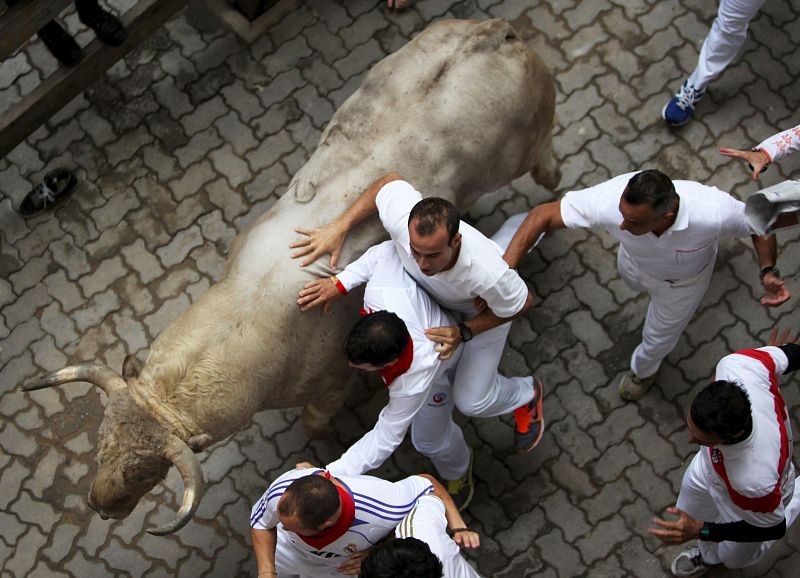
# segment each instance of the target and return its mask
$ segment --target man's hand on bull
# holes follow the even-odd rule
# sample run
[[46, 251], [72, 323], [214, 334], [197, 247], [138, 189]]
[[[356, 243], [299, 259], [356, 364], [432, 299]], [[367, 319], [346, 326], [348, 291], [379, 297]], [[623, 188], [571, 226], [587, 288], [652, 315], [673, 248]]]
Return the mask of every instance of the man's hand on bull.
[[336, 270], [336, 265], [341, 254], [342, 247], [348, 230], [333, 222], [316, 229], [295, 228], [295, 232], [306, 236], [300, 240], [290, 244], [289, 248], [300, 249], [291, 255], [292, 258], [306, 257], [300, 264], [301, 268], [310, 264], [319, 257], [326, 254], [331, 254], [329, 263], [331, 270]]
[[431, 328], [425, 330], [425, 334], [428, 339], [437, 343], [435, 350], [439, 353], [438, 358], [441, 360], [447, 360], [453, 355], [462, 341], [461, 336], [461, 332], [457, 326], [445, 326], [441, 327]]
[[308, 311], [320, 305], [323, 305], [323, 313], [327, 314], [330, 309], [332, 301], [341, 296], [334, 279], [329, 277], [315, 280], [305, 284], [303, 289], [299, 292], [297, 302], [303, 312]]
[[761, 304], [770, 307], [775, 307], [784, 303], [790, 299], [791, 294], [788, 288], [785, 284], [784, 280], [772, 273], [767, 273], [762, 280], [762, 284], [764, 288], [765, 295], [760, 300]]

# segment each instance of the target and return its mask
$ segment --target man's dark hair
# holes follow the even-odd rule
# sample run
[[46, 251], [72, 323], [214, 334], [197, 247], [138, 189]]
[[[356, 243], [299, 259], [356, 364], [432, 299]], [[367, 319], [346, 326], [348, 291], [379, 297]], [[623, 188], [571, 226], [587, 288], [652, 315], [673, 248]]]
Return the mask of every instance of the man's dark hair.
[[377, 366], [381, 366], [398, 357], [403, 351], [408, 343], [410, 336], [405, 324], [396, 314], [386, 311], [377, 311], [361, 318], [352, 328], [345, 341], [345, 353], [348, 360], [356, 364], [368, 363]]
[[327, 521], [335, 515], [340, 505], [339, 494], [334, 484], [323, 476], [312, 474], [294, 480], [286, 489], [278, 506], [279, 513], [283, 516], [296, 516], [304, 527], [318, 529]]
[[417, 234], [424, 237], [432, 234], [441, 226], [445, 226], [448, 234], [448, 245], [452, 242], [459, 230], [460, 214], [455, 205], [445, 199], [436, 197], [421, 199], [413, 208], [409, 214], [408, 223], [410, 227], [412, 221], [416, 219], [415, 230]]
[[371, 550], [367, 557], [361, 562], [360, 578], [443, 578], [443, 565], [436, 555], [432, 553], [427, 543], [412, 537], [394, 540]]
[[743, 432], [749, 433], [752, 427], [752, 417], [750, 400], [744, 389], [735, 382], [724, 380], [719, 380], [710, 384], [698, 393], [691, 405], [690, 414], [695, 425], [703, 431], [717, 435], [724, 442], [733, 439]]
[[633, 205], [647, 204], [655, 214], [661, 216], [671, 209], [677, 196], [674, 185], [669, 177], [657, 170], [652, 169], [640, 172], [630, 179], [622, 195], [627, 202]]

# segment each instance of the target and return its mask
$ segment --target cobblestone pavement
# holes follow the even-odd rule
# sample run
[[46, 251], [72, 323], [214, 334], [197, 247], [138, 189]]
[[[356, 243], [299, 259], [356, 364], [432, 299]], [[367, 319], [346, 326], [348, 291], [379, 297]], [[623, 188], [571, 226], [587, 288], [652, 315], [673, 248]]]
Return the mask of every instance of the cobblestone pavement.
[[[142, 530], [171, 518], [181, 486], [175, 471], [123, 521], [102, 521], [86, 504], [104, 399], [94, 388], [81, 385], [23, 395], [16, 384], [74, 361], [97, 359], [118, 369], [126, 352], [143, 358], [152, 339], [221, 275], [229, 240], [270, 207], [311, 152], [329, 116], [357, 86], [370, 65], [402, 45], [429, 22], [446, 17], [509, 18], [555, 72], [558, 89], [556, 152], [565, 173], [558, 192], [544, 191], [525, 178], [479, 202], [468, 217], [482, 230], [491, 234], [505, 216], [623, 172], [648, 166], [744, 195], [756, 189], [743, 167], [717, 155], [717, 145], [745, 147], [798, 122], [800, 58], [800, 0], [768, 0], [742, 53], [698, 107], [699, 120], [678, 131], [668, 130], [659, 119], [660, 108], [690, 70], [717, 6], [712, 0], [418, 1], [411, 11], [391, 15], [378, 0], [310, 1], [249, 47], [225, 31], [200, 32], [183, 12], [0, 162], [0, 415], [0, 564], [3, 576], [254, 576], [247, 521], [249, 510], [271, 479], [301, 460], [323, 463], [335, 457], [372, 424], [385, 396], [373, 383], [353, 393], [329, 440], [308, 443], [294, 411], [261, 412], [249, 428], [201, 455], [209, 489], [192, 523], [171, 537], [153, 537]], [[716, 361], [730, 350], [763, 342], [775, 322], [798, 326], [794, 303], [768, 312], [757, 303], [759, 287], [752, 251], [745, 240], [723, 242], [713, 285], [695, 318], [660, 373], [661, 387], [633, 405], [621, 402], [614, 387], [639, 337], [646, 301], [623, 286], [615, 268], [614, 243], [605, 233], [561, 232], [546, 240], [521, 270], [538, 297], [535, 309], [514, 324], [502, 369], [511, 374], [537, 373], [547, 383], [547, 431], [539, 450], [525, 457], [510, 454], [511, 424], [509, 419], [461, 420], [476, 456], [477, 491], [466, 519], [482, 533], [482, 549], [473, 557], [483, 575], [504, 578], [531, 576], [665, 576], [675, 549], [663, 548], [645, 533], [653, 515], [674, 502], [685, 463], [696, 449], [688, 445], [683, 416], [693, 392], [709, 379]], [[0, 101], [4, 106], [24, 96], [57, 66], [38, 40], [0, 65]], [[81, 178], [77, 191], [55, 211], [25, 222], [14, 210], [28, 190], [56, 165], [73, 168]], [[800, 528], [794, 527], [757, 569], [711, 572], [711, 576], [797, 576]], [[406, 444], [378, 473], [389, 478], [433, 469]], [[800, 262], [797, 231], [781, 234], [781, 268], [788, 279], [796, 278]], [[764, 174], [764, 185], [798, 174], [799, 154]], [[797, 427], [798, 382], [790, 380], [784, 388]], [[65, 20], [83, 44], [91, 39], [70, 8]], [[135, 2], [111, 2], [120, 11]]]

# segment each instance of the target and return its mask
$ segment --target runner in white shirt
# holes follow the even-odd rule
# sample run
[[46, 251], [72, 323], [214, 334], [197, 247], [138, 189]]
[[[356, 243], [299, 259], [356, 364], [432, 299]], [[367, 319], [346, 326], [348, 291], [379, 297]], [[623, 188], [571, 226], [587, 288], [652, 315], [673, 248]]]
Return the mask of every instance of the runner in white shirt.
[[722, 155], [741, 159], [748, 163], [753, 172], [752, 177], [754, 181], [758, 179], [759, 175], [772, 163], [800, 150], [800, 125], [771, 136], [749, 151], [721, 147], [719, 150]]
[[[347, 340], [346, 349], [351, 366], [370, 371], [380, 371], [389, 393], [389, 402], [380, 413], [375, 427], [352, 446], [337, 460], [328, 465], [328, 470], [337, 475], [358, 475], [377, 468], [392, 454], [402, 441], [410, 426], [414, 447], [431, 460], [461, 509], [467, 506], [472, 496], [473, 487], [470, 463], [470, 452], [461, 430], [452, 420], [453, 403], [452, 382], [463, 348], [459, 348], [454, 355], [445, 360], [438, 359], [435, 343], [425, 337], [425, 328], [451, 325], [455, 323], [405, 271], [390, 240], [367, 250], [362, 257], [349, 265], [337, 277], [316, 280], [307, 284], [297, 297], [303, 311], [332, 300], [365, 283], [364, 312], [378, 312], [364, 317], [356, 324]], [[400, 345], [402, 351], [366, 361], [356, 345], [359, 335], [373, 351], [378, 341], [376, 334]]]
[[[671, 352], [700, 303], [711, 280], [720, 237], [746, 236], [750, 231], [744, 212], [744, 204], [718, 189], [690, 181], [672, 181], [660, 171], [648, 170], [642, 172], [625, 174], [587, 189], [569, 192], [559, 201], [539, 205], [530, 211], [509, 245], [504, 258], [514, 267], [543, 232], [566, 228], [602, 228], [619, 241], [618, 266], [621, 277], [634, 290], [647, 292], [651, 297], [644, 326], [642, 341], [633, 353], [629, 371], [621, 379], [619, 393], [626, 400], [637, 400], [655, 380], [655, 375], [665, 357]], [[779, 306], [791, 297], [775, 266], [777, 246], [774, 236], [763, 238], [751, 235], [761, 270], [761, 280], [766, 294], [760, 302], [768, 306]]]
[[[667, 544], [679, 544], [696, 538], [700, 544], [683, 552], [673, 562], [672, 569], [675, 576], [697, 576], [716, 563], [731, 568], [743, 568], [758, 563], [777, 539], [783, 536], [800, 511], [800, 499], [794, 494], [795, 472], [791, 459], [793, 437], [788, 412], [779, 388], [778, 377], [800, 367], [800, 347], [795, 342], [782, 345], [739, 351], [723, 358], [716, 367], [715, 381], [699, 393], [692, 403], [687, 420], [691, 442], [703, 446], [695, 456], [684, 475], [676, 507], [667, 510], [679, 519], [672, 522], [656, 518], [657, 527], [649, 531]], [[769, 343], [777, 343], [775, 331]]]
[[462, 556], [459, 544], [466, 547], [476, 547], [480, 544], [478, 535], [467, 528], [454, 505], [434, 495], [427, 495], [420, 498], [410, 513], [400, 522], [395, 531], [395, 539], [372, 551], [362, 562], [360, 578], [404, 578], [409, 575], [419, 578], [481, 578], [478, 574]]
[[442, 305], [461, 315], [463, 321], [455, 325], [428, 328], [426, 335], [435, 342], [441, 359], [445, 359], [454, 353], [460, 343], [465, 343], [464, 354], [457, 368], [454, 383], [455, 405], [467, 416], [489, 417], [515, 412], [515, 447], [520, 452], [531, 451], [539, 442], [543, 431], [542, 406], [543, 385], [531, 376], [507, 378], [497, 372], [512, 319], [526, 311], [532, 303], [532, 297], [524, 281], [502, 260], [502, 247], [459, 219], [457, 209], [446, 200], [435, 198], [422, 199], [422, 195], [398, 175], [389, 174], [373, 183], [346, 212], [332, 223], [317, 230], [296, 229], [308, 237], [290, 246], [301, 249], [292, 257], [307, 256], [300, 266], [307, 265], [323, 254], [331, 253], [331, 268], [335, 268], [346, 233], [356, 224], [377, 210], [384, 227], [389, 233], [405, 270]]
[[418, 498], [434, 491], [434, 486], [429, 476], [412, 476], [395, 483], [368, 476], [343, 476], [331, 477], [329, 473], [312, 467], [304, 467], [287, 472], [274, 481], [253, 508], [250, 517], [251, 534], [259, 577], [341, 578], [342, 570], [348, 575], [357, 575], [361, 556], [357, 552], [363, 552], [391, 533], [397, 525], [413, 507]]

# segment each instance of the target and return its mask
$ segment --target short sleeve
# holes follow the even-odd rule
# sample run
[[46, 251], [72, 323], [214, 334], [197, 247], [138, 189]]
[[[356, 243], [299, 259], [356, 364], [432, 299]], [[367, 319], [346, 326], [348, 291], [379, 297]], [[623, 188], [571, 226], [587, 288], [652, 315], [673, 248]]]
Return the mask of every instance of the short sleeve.
[[393, 502], [406, 506], [411, 507], [421, 496], [433, 493], [433, 486], [429, 480], [424, 477], [413, 475], [392, 484], [392, 493], [395, 497]]
[[600, 227], [617, 227], [622, 219], [619, 210], [619, 201], [629, 181], [637, 173], [627, 173], [586, 189], [567, 192], [560, 202], [561, 217], [566, 227], [570, 229]]
[[396, 240], [407, 234], [408, 224], [408, 217], [413, 207], [422, 199], [422, 195], [408, 182], [401, 180], [396, 180], [388, 183], [381, 188], [376, 198], [376, 204], [380, 220], [392, 239]]
[[503, 318], [513, 317], [525, 306], [529, 291], [527, 285], [515, 270], [508, 268], [493, 285], [480, 293], [480, 297], [485, 300], [489, 309], [497, 316]]
[[268, 530], [276, 527], [280, 521], [277, 512], [277, 504], [285, 489], [296, 478], [289, 475], [297, 471], [293, 470], [281, 476], [272, 483], [267, 490], [251, 509], [250, 522], [251, 528], [258, 530]]
[[742, 237], [752, 233], [749, 223], [745, 214], [745, 204], [735, 198], [729, 194], [718, 190], [714, 190], [720, 197], [720, 237]]

